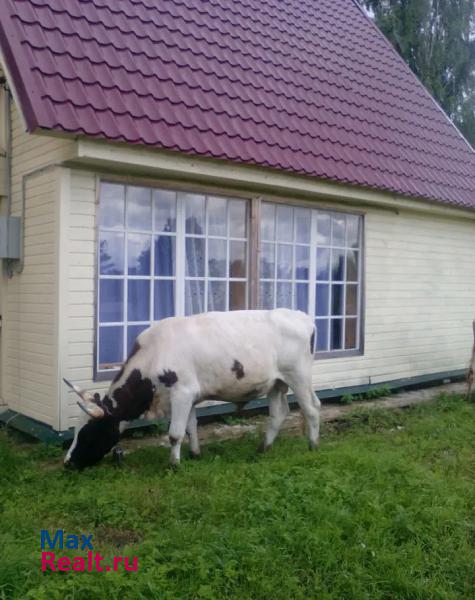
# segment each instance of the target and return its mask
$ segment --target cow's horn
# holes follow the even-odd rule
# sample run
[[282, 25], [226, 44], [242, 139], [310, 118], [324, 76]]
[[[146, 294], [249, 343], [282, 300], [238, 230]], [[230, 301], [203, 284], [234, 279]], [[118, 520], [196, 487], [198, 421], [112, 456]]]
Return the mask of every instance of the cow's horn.
[[84, 391], [82, 390], [72, 383], [65, 378], [63, 378], [63, 381], [74, 391], [82, 398], [83, 398]]
[[95, 419], [100, 419], [104, 417], [105, 413], [103, 409], [93, 402], [87, 403], [80, 401], [76, 402], [80, 408], [89, 416]]
[[[94, 398], [93, 394], [87, 391], [81, 389], [74, 384], [67, 380], [68, 379], [63, 378], [63, 381], [79, 396], [86, 406], [92, 403], [95, 405]], [[87, 410], [87, 411], [89, 415], [89, 410]]]

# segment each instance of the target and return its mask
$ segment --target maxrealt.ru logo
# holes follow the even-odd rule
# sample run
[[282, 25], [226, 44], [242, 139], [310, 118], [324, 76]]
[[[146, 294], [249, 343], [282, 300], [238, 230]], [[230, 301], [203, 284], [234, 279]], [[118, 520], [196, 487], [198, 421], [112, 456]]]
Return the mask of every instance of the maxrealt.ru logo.
[[[104, 564], [105, 557], [101, 556], [99, 552], [94, 552], [93, 542], [92, 544], [93, 535], [85, 535], [65, 534], [64, 530], [57, 530], [51, 534], [46, 530], [41, 530], [41, 571], [53, 571], [102, 572], [117, 571], [123, 569], [127, 571], [138, 571], [138, 557], [131, 558], [120, 556], [114, 556], [112, 560], [112, 564]], [[77, 550], [82, 552], [86, 552], [86, 556], [58, 556], [55, 552], [45, 551], [48, 547], [51, 550]]]

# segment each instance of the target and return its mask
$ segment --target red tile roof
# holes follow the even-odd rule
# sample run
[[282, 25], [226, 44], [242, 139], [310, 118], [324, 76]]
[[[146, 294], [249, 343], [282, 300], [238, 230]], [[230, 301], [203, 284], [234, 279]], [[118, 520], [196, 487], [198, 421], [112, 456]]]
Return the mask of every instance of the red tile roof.
[[0, 24], [0, 42], [29, 130], [49, 129], [245, 163], [475, 208], [475, 154], [378, 30], [352, 0], [36, 0], [3, 0]]

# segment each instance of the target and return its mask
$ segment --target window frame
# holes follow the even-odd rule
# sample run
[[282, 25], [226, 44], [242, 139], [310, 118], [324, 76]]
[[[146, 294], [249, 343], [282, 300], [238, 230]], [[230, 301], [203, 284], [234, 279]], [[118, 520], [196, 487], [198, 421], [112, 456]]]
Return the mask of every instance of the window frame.
[[[322, 212], [337, 213], [361, 217], [361, 225], [359, 255], [359, 276], [358, 280], [359, 296], [359, 305], [358, 324], [359, 347], [354, 349], [313, 352], [314, 361], [363, 356], [365, 349], [366, 249], [366, 211], [339, 206], [335, 207], [323, 198], [313, 200], [276, 196], [269, 194], [254, 194], [235, 189], [166, 179], [154, 179], [108, 174], [96, 174], [95, 205], [95, 227], [94, 246], [95, 250], [94, 273], [94, 295], [93, 382], [110, 382], [120, 369], [98, 370], [99, 297], [100, 275], [99, 250], [100, 230], [100, 197], [101, 183], [121, 184], [125, 186], [141, 187], [174, 191], [178, 193], [201, 194], [205, 196], [247, 200], [248, 204], [246, 221], [248, 230], [247, 241], [248, 254], [247, 259], [248, 276], [247, 281], [247, 301], [249, 310], [258, 309], [260, 280], [260, 237], [261, 205], [265, 202], [297, 208], [308, 208]], [[179, 273], [177, 269], [174, 278], [176, 283], [174, 292], [177, 296], [180, 290], [184, 291], [185, 281], [179, 282]], [[176, 255], [185, 249], [179, 249], [176, 244]], [[309, 284], [314, 287], [316, 283], [309, 280]], [[175, 238], [178, 239], [178, 224]], [[150, 275], [149, 279], [153, 282], [154, 278]], [[127, 273], [122, 276], [127, 279]], [[178, 302], [184, 303], [184, 298]], [[229, 278], [222, 280], [229, 282]], [[310, 293], [309, 304], [312, 297]]]
[[[365, 306], [365, 285], [366, 281], [365, 262], [366, 251], [365, 240], [366, 215], [364, 211], [356, 209], [348, 209], [341, 207], [335, 207], [327, 203], [286, 198], [281, 197], [277, 198], [270, 195], [260, 197], [258, 230], [260, 236], [260, 208], [263, 203], [267, 203], [295, 208], [311, 209], [315, 213], [339, 214], [359, 217], [361, 221], [360, 242], [358, 249], [358, 278], [356, 282], [358, 289], [357, 301], [359, 310], [356, 316], [359, 322], [356, 331], [359, 343], [357, 348], [319, 351], [314, 350], [313, 354], [314, 360], [322, 360], [338, 358], [360, 356], [364, 356]], [[309, 243], [310, 251], [310, 271], [312, 271], [313, 256], [319, 246], [316, 242], [314, 226], [311, 231], [311, 238]], [[317, 281], [309, 278], [308, 282], [310, 286], [309, 295], [309, 307], [315, 304], [315, 288]], [[346, 287], [346, 259], [345, 262], [345, 276], [341, 282]], [[312, 213], [312, 225], [318, 216]], [[272, 243], [276, 246], [280, 243], [276, 238]], [[261, 284], [260, 274], [258, 270], [258, 286]], [[322, 281], [332, 288], [332, 282]], [[315, 314], [310, 314], [314, 320], [319, 320]], [[335, 248], [332, 244], [329, 248], [330, 252]], [[346, 317], [343, 311], [342, 317], [344, 321]], [[279, 278], [274, 278], [275, 285]], [[296, 246], [295, 241], [290, 245]], [[328, 315], [329, 322], [332, 315]], [[349, 249], [345, 246], [345, 252]], [[259, 251], [260, 249], [260, 238], [259, 240]], [[277, 263], [274, 268], [277, 270]]]

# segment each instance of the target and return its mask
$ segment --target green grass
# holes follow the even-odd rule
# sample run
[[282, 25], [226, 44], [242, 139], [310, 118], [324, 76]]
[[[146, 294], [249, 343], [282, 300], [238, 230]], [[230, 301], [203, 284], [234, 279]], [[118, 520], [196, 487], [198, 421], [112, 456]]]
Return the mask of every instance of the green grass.
[[[59, 449], [23, 443], [0, 431], [0, 599], [157, 599], [164, 600], [236, 598], [242, 600], [450, 599], [475, 597], [475, 407], [456, 397], [443, 397], [435, 403], [400, 412], [360, 410], [348, 421], [324, 428], [321, 450], [309, 452], [303, 439], [281, 436], [267, 455], [255, 456], [256, 437], [205, 446], [201, 461], [184, 461], [177, 473], [167, 470], [168, 450], [161, 448], [144, 448], [126, 456], [123, 469], [114, 468], [109, 458], [98, 467], [79, 473], [63, 471]], [[109, 558], [115, 554], [139, 557], [139, 568], [137, 573], [41, 573], [40, 568], [40, 529], [60, 529], [73, 533], [94, 534], [95, 550]]]

